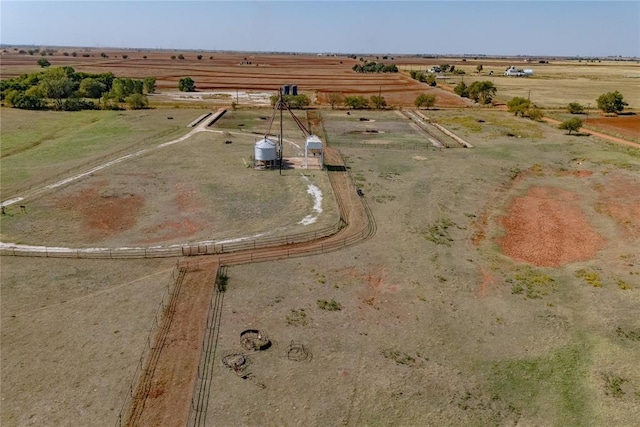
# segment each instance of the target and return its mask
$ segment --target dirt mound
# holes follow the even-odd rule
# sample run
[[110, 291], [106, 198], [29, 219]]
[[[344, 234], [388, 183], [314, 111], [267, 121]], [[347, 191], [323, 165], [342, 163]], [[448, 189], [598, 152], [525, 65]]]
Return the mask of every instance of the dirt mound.
[[506, 236], [498, 240], [504, 253], [512, 258], [539, 266], [556, 267], [571, 262], [590, 259], [605, 245], [606, 241], [603, 237], [593, 230], [579, 205], [579, 194], [553, 187], [535, 187], [530, 189], [525, 196], [515, 199], [505, 215], [500, 221], [506, 231]]

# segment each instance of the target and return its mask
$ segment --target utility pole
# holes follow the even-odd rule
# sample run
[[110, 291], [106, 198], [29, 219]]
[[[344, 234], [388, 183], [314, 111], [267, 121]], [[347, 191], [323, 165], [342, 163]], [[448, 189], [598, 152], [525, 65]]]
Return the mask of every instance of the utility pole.
[[280, 118], [280, 122], [279, 145], [280, 151], [279, 155], [280, 159], [279, 162], [280, 166], [279, 167], [279, 172], [282, 176], [283, 150], [283, 140], [282, 136], [283, 132], [283, 107], [284, 105], [282, 91], [282, 86], [279, 89], [279, 98]]

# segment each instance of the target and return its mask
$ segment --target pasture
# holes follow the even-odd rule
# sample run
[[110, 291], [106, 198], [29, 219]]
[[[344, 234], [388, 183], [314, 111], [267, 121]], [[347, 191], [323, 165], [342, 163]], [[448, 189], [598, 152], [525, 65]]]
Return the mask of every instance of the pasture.
[[[571, 136], [549, 126], [495, 110], [464, 108], [422, 112], [471, 143], [475, 148], [436, 149], [411, 121], [394, 112], [321, 111], [323, 138], [341, 153], [375, 220], [378, 232], [364, 243], [328, 254], [230, 267], [228, 284], [220, 310], [220, 326], [205, 417], [207, 425], [339, 425], [584, 425], [632, 425], [640, 410], [639, 346], [640, 266], [637, 241], [640, 236], [640, 151], [594, 138]], [[59, 260], [2, 256], [2, 345], [2, 425], [115, 425], [176, 260]], [[268, 229], [279, 233], [302, 228], [296, 221], [313, 206], [300, 170], [254, 172], [244, 166], [271, 110], [232, 110], [207, 132], [201, 132], [185, 141], [116, 166], [30, 202], [27, 214], [2, 219], [2, 234], [29, 243], [84, 245], [166, 244], [186, 239], [227, 238]], [[116, 216], [108, 234], [89, 233], [80, 200], [128, 203], [144, 198], [133, 213], [136, 223], [127, 229], [129, 215]], [[316, 225], [333, 224], [338, 218], [325, 171], [305, 171], [305, 177], [323, 190], [323, 210]], [[270, 349], [252, 354], [242, 349], [240, 332], [259, 328], [273, 341]], [[246, 353], [248, 378], [244, 380], [221, 362], [224, 355]], [[169, 222], [192, 221], [194, 233], [168, 236]], [[289, 358], [293, 344], [304, 346], [307, 358]], [[182, 125], [202, 113], [185, 109]], [[285, 138], [297, 130], [290, 121], [285, 126]], [[29, 141], [17, 140], [13, 146], [29, 147]], [[144, 113], [167, 116], [162, 109]], [[33, 147], [20, 152], [28, 158]]]

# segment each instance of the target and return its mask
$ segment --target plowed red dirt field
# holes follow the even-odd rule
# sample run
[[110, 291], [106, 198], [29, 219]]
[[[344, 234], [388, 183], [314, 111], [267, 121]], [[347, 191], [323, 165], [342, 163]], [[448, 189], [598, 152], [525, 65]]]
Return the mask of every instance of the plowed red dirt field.
[[[140, 79], [150, 76], [156, 77], [159, 91], [176, 90], [178, 81], [187, 75], [193, 78], [199, 91], [225, 90], [262, 91], [276, 91], [282, 84], [296, 84], [299, 91], [314, 94], [319, 102], [326, 103], [326, 94], [339, 91], [345, 95], [362, 95], [366, 97], [380, 94], [385, 97], [388, 105], [412, 106], [416, 97], [423, 92], [436, 94], [438, 107], [462, 107], [470, 105], [468, 101], [446, 91], [420, 83], [403, 73], [355, 73], [351, 67], [362, 62], [345, 56], [331, 56], [235, 53], [204, 53], [201, 60], [197, 59], [198, 52], [185, 52], [183, 60], [170, 58], [178, 56], [176, 52], [103, 51], [92, 50], [86, 53], [78, 51], [77, 57], [62, 56], [62, 51], [49, 58], [53, 66], [69, 66], [79, 71], [93, 73], [111, 72], [116, 76]], [[3, 78], [15, 77], [27, 71], [34, 72], [39, 69], [33, 56], [11, 53], [3, 57], [1, 69]], [[395, 63], [392, 59], [383, 60], [378, 62]], [[101, 58], [101, 52], [106, 54], [109, 58]], [[92, 55], [87, 58], [81, 54]]]

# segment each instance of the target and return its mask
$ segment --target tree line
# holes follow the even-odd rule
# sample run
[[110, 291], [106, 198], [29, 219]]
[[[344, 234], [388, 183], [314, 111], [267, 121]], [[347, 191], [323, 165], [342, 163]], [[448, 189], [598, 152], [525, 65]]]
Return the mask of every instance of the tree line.
[[37, 73], [25, 74], [15, 78], [0, 81], [0, 99], [11, 107], [25, 109], [50, 109], [66, 111], [72, 111], [96, 109], [122, 109], [125, 105], [132, 109], [148, 108], [148, 101], [146, 94], [154, 93], [156, 88], [156, 78], [148, 77], [142, 80], [115, 77], [112, 72], [96, 74], [77, 72], [71, 67], [58, 67], [48, 69]]
[[371, 62], [365, 61], [365, 64], [357, 64], [352, 67], [352, 70], [359, 73], [396, 73], [399, 71], [397, 66], [394, 64], [389, 64], [379, 63], [372, 61]]

